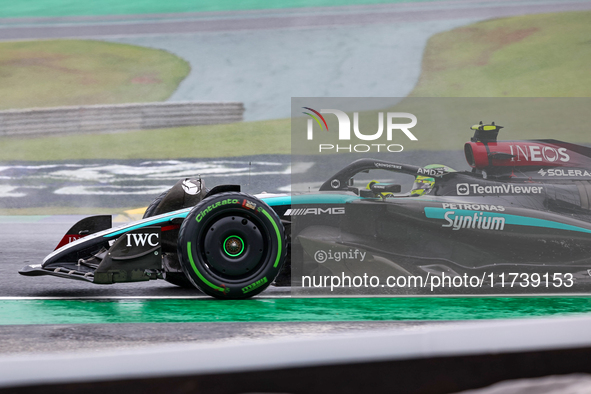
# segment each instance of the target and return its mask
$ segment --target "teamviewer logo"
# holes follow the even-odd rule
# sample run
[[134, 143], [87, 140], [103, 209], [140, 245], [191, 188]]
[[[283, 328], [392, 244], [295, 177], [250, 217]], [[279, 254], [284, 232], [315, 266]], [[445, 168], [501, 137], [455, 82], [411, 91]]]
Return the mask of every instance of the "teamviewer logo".
[[465, 183], [460, 183], [462, 184], [457, 184], [457, 194], [458, 196], [469, 195], [469, 184]]

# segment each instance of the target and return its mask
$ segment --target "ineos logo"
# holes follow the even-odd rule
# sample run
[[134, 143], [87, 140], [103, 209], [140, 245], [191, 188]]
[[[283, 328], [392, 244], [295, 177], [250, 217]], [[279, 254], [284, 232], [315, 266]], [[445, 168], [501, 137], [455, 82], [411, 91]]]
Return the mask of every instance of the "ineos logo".
[[522, 161], [541, 162], [550, 162], [550, 163], [558, 161], [565, 162], [569, 162], [571, 158], [566, 148], [557, 148], [550, 146], [530, 144], [526, 144], [522, 145], [509, 145], [512, 157], [511, 161]]
[[469, 185], [466, 183], [460, 183], [462, 184], [457, 184], [457, 195], [469, 195]]

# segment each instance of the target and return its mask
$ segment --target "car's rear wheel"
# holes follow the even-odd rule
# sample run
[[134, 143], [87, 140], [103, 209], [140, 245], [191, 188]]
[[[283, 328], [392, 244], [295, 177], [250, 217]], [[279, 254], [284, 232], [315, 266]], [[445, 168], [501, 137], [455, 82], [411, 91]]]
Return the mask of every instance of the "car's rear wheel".
[[184, 274], [202, 291], [217, 298], [228, 299], [239, 299], [251, 297], [261, 292], [271, 284], [281, 269], [286, 257], [286, 243], [283, 225], [273, 210], [261, 200], [247, 194], [231, 192], [217, 194], [205, 199], [193, 208], [182, 224], [178, 240], [178, 255]]

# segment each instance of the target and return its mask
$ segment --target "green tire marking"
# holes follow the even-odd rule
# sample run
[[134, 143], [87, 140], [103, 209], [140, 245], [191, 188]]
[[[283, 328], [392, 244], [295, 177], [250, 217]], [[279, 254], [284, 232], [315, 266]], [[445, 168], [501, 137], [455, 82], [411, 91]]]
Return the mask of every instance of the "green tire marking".
[[262, 209], [262, 211], [265, 215], [271, 222], [276, 232], [278, 240], [278, 251], [276, 260], [273, 267], [276, 268], [278, 265], [281, 256], [282, 250], [282, 242], [280, 233], [278, 228], [275, 222], [268, 212], [264, 209]]
[[[226, 238], [223, 243], [223, 248], [225, 253], [230, 256], [233, 257], [239, 256], [244, 250], [244, 242], [241, 237], [234, 235], [233, 235]], [[229, 253], [226, 249], [226, 243], [229, 238], [231, 238], [234, 237], [240, 239], [242, 246], [241, 250], [237, 254], [233, 254]]]
[[194, 271], [197, 275], [205, 284], [214, 289], [220, 291], [224, 293], [227, 290], [223, 288], [213, 284], [203, 277], [203, 276], [199, 271], [196, 266], [193, 259], [191, 249], [191, 242], [187, 242], [187, 251], [189, 259], [189, 260]]
[[267, 283], [268, 281], [267, 277], [263, 277], [263, 278], [243, 288], [242, 289], [243, 294], [246, 294], [254, 290]]

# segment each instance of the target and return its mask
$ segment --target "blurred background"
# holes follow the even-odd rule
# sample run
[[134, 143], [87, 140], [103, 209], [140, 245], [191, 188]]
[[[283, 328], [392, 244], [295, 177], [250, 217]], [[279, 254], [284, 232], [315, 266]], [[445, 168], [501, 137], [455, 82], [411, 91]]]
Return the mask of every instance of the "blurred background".
[[[61, 0], [26, 0], [3, 5], [0, 11], [0, 215], [123, 212], [146, 205], [180, 178], [201, 175], [209, 187], [219, 183], [240, 183], [247, 192], [289, 191], [291, 167], [290, 114], [291, 97], [589, 97], [591, 82], [588, 65], [591, 60], [591, 1], [582, 0], [519, 0], [515, 1], [453, 0], [294, 0], [206, 1], [169, 0], [80, 2]], [[471, 118], [466, 110], [466, 131], [439, 142], [405, 149], [420, 150], [417, 157], [430, 157], [434, 151], [460, 158], [461, 143], [468, 137], [467, 128], [481, 119]], [[437, 130], [450, 136], [458, 130]], [[570, 141], [582, 140], [573, 134]]]

